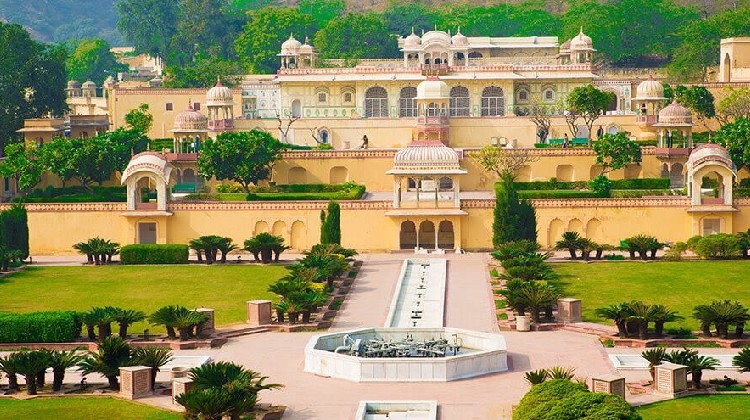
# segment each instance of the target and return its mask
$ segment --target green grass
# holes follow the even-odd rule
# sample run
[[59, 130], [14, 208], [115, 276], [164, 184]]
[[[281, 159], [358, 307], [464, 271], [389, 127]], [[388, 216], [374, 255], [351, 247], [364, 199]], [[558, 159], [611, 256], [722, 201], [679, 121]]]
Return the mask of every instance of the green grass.
[[[272, 299], [274, 295], [266, 291], [268, 285], [287, 273], [283, 266], [216, 265], [186, 265], [181, 266], [126, 266], [28, 267], [23, 271], [0, 278], [0, 311], [21, 313], [50, 310], [72, 310], [87, 311], [93, 306], [113, 306], [141, 310], [149, 314], [163, 305], [178, 304], [191, 308], [207, 307], [215, 310], [216, 325], [244, 322], [246, 318], [246, 301], [256, 299]], [[148, 327], [146, 323], [138, 323], [130, 331], [138, 334]], [[151, 332], [158, 330], [152, 326]]]
[[107, 397], [67, 397], [63, 398], [36, 398], [28, 400], [17, 400], [9, 398], [0, 398], [0, 417], [5, 420], [38, 419], [71, 420], [90, 419], [103, 419], [107, 418], [125, 420], [169, 420], [182, 418], [180, 414], [159, 409], [140, 404]]
[[506, 308], [507, 305], [505, 301], [503, 300], [495, 300], [495, 305], [496, 309], [502, 309]]
[[750, 307], [750, 289], [747, 285], [747, 279], [750, 274], [750, 261], [684, 261], [682, 262], [654, 262], [650, 263], [628, 262], [586, 264], [568, 263], [552, 264], [564, 286], [564, 295], [582, 299], [584, 321], [607, 322], [595, 316], [594, 312], [596, 308], [631, 300], [639, 300], [653, 304], [663, 304], [678, 312], [686, 319], [667, 324], [668, 328], [686, 327], [696, 331], [699, 327], [698, 322], [691, 317], [694, 306], [709, 303], [713, 300], [726, 299], [737, 300]]
[[642, 415], [644, 420], [670, 420], [674, 419], [687, 420], [728, 419], [735, 419], [750, 418], [750, 396], [740, 395], [700, 395], [661, 402], [637, 408], [637, 411]]

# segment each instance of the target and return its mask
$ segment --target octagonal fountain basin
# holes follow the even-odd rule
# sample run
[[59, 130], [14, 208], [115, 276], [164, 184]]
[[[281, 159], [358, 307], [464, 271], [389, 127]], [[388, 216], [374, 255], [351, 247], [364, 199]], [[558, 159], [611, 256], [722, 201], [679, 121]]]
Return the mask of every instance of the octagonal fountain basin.
[[327, 377], [339, 378], [357, 382], [443, 382], [473, 377], [508, 370], [505, 338], [501, 334], [479, 332], [448, 327], [442, 328], [371, 328], [317, 335], [311, 338], [305, 349], [305, 371]]

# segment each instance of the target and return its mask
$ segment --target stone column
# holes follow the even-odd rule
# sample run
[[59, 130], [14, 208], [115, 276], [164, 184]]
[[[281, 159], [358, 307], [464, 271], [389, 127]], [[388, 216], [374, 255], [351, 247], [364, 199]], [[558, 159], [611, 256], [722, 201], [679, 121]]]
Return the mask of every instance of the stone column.
[[401, 194], [401, 180], [400, 176], [396, 175], [394, 179], [394, 183], [393, 204], [394, 208], [400, 208]]
[[173, 379], [172, 384], [172, 403], [177, 405], [176, 397], [187, 392], [193, 387], [193, 382], [190, 378], [184, 377], [182, 378], [177, 378]]
[[132, 400], [151, 395], [152, 391], [151, 386], [151, 368], [143, 366], [120, 367], [120, 395], [127, 399]]
[[271, 300], [253, 300], [251, 301], [247, 301], [247, 323], [253, 326], [267, 325], [271, 323]]
[[582, 321], [582, 307], [580, 299], [568, 298], [558, 299], [558, 321], [565, 323], [574, 323]]
[[452, 178], [454, 194], [454, 205], [456, 208], [460, 208], [460, 199], [459, 194], [460, 190], [459, 181], [459, 177], [456, 176], [452, 177]]
[[439, 192], [440, 186], [439, 188], [440, 177], [435, 177], [437, 178], [433, 178], [433, 180], [435, 191], [434, 197], [435, 201], [435, 209], [439, 207], [438, 201], [439, 203]]
[[599, 393], [605, 393], [617, 395], [625, 399], [625, 378], [616, 375], [606, 374], [605, 375], [597, 376], [592, 378], [592, 392]]
[[661, 393], [668, 394], [673, 396], [687, 389], [687, 366], [675, 364], [668, 362], [662, 362], [662, 364], [655, 366], [655, 390]]
[[435, 250], [439, 250], [438, 241], [439, 225], [439, 221], [433, 223], [434, 228], [435, 246]]
[[209, 308], [197, 308], [196, 312], [206, 315], [208, 318], [208, 320], [204, 322], [200, 329], [201, 335], [207, 336], [211, 336], [215, 331], [215, 321], [214, 310]]

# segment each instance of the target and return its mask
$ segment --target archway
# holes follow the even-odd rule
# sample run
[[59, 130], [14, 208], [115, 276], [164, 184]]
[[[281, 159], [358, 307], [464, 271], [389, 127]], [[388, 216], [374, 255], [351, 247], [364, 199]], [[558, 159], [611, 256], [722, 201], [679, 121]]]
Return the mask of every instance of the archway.
[[186, 184], [193, 184], [196, 182], [196, 178], [194, 170], [190, 168], [187, 168], [182, 171], [181, 182], [181, 183]]
[[421, 248], [435, 248], [435, 242], [436, 238], [435, 231], [435, 224], [431, 221], [422, 221], [419, 226], [418, 239], [418, 243]]
[[553, 219], [550, 223], [548, 230], [547, 244], [549, 248], [553, 248], [558, 240], [561, 239], [562, 235], [565, 231], [563, 222], [559, 219]]
[[724, 62], [724, 66], [723, 81], [726, 82], [731, 82], [731, 59], [729, 54], [728, 53], [725, 55]]
[[286, 225], [285, 222], [281, 221], [277, 221], [273, 224], [272, 229], [272, 233], [274, 236], [278, 236], [284, 238], [285, 241], [288, 241]]
[[389, 117], [388, 106], [388, 96], [387, 92], [383, 87], [375, 86], [367, 89], [365, 93], [365, 101], [364, 103], [365, 117]]
[[292, 112], [292, 118], [300, 118], [302, 115], [301, 105], [301, 101], [298, 99], [296, 99], [292, 101], [291, 114]]
[[517, 173], [517, 180], [520, 182], [528, 182], [532, 181], [532, 173], [531, 166], [527, 165], [525, 165], [519, 169]]
[[[127, 210], [152, 210], [167, 211], [168, 187], [170, 183], [170, 178], [173, 168], [166, 160], [156, 153], [148, 152], [144, 152], [134, 156], [131, 159], [121, 177], [121, 184], [127, 186]], [[141, 188], [146, 186], [149, 191], [155, 191], [156, 195], [156, 202], [149, 202], [148, 197], [143, 197]]]
[[600, 175], [601, 175], [603, 168], [601, 165], [592, 165], [590, 169], [590, 172], [589, 179], [592, 180], [596, 178]]
[[569, 182], [574, 181], [574, 169], [572, 165], [558, 165], [556, 169], [556, 177], [558, 181], [563, 182]]
[[291, 230], [290, 241], [290, 245], [292, 249], [298, 250], [302, 250], [307, 248], [306, 228], [303, 222], [299, 221], [295, 221], [292, 225]]
[[582, 223], [579, 219], [575, 218], [569, 222], [568, 229], [568, 231], [574, 232], [578, 232], [579, 234], [583, 234], [583, 225]]
[[340, 166], [332, 167], [329, 173], [329, 183], [333, 184], [337, 184], [344, 183], [349, 181], [348, 170], [346, 167]]
[[601, 223], [598, 219], [594, 218], [587, 222], [586, 227], [586, 238], [587, 238], [595, 242], [600, 243], [603, 239], [601, 228]]
[[624, 178], [627, 179], [632, 179], [639, 178], [642, 169], [641, 165], [635, 164], [628, 164], [624, 169]]
[[305, 168], [299, 167], [294, 167], [289, 170], [288, 175], [288, 184], [303, 184], [307, 183], [307, 172]]
[[663, 178], [670, 178], [670, 174], [669, 165], [666, 163], [664, 163], [661, 168], [660, 177]]
[[269, 231], [269, 227], [267, 222], [263, 221], [257, 221], [255, 225], [254, 231], [254, 235], [258, 235], [260, 233], [268, 233]]
[[450, 221], [440, 221], [438, 229], [438, 247], [442, 249], [451, 249], [455, 248], [455, 237], [453, 227], [453, 223]]
[[400, 249], [412, 249], [416, 248], [417, 244], [417, 235], [416, 230], [415, 223], [411, 221], [405, 221], [401, 223], [399, 239], [400, 245], [399, 244]]
[[157, 244], [157, 224], [154, 222], [138, 222], [138, 244]]
[[674, 163], [669, 173], [670, 183], [672, 187], [676, 188], [680, 188], [684, 187], [684, 183], [683, 166], [681, 163]]

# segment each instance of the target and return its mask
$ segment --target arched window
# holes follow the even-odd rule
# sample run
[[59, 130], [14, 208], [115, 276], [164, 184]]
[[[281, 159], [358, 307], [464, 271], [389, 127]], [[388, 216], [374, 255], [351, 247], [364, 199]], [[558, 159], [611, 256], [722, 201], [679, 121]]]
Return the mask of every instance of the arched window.
[[440, 115], [439, 108], [436, 103], [432, 102], [428, 104], [427, 109], [427, 116], [436, 116]]
[[365, 117], [388, 117], [388, 96], [386, 90], [382, 87], [372, 87], [366, 90], [364, 106], [365, 110]]
[[405, 87], [400, 90], [399, 107], [399, 117], [413, 117], [417, 116], [417, 108], [416, 103], [417, 89], [414, 87]]
[[481, 116], [503, 116], [505, 112], [504, 96], [502, 88], [494, 86], [490, 86], [483, 89], [481, 100]]
[[464, 116], [468, 117], [470, 114], [470, 107], [469, 92], [467, 88], [462, 86], [456, 86], [451, 88], [450, 93], [450, 116]]
[[518, 103], [524, 103], [528, 101], [529, 93], [525, 88], [523, 88], [518, 90], [517, 99]]
[[442, 190], [452, 190], [453, 188], [453, 180], [449, 177], [443, 177], [439, 179], [439, 188]]

